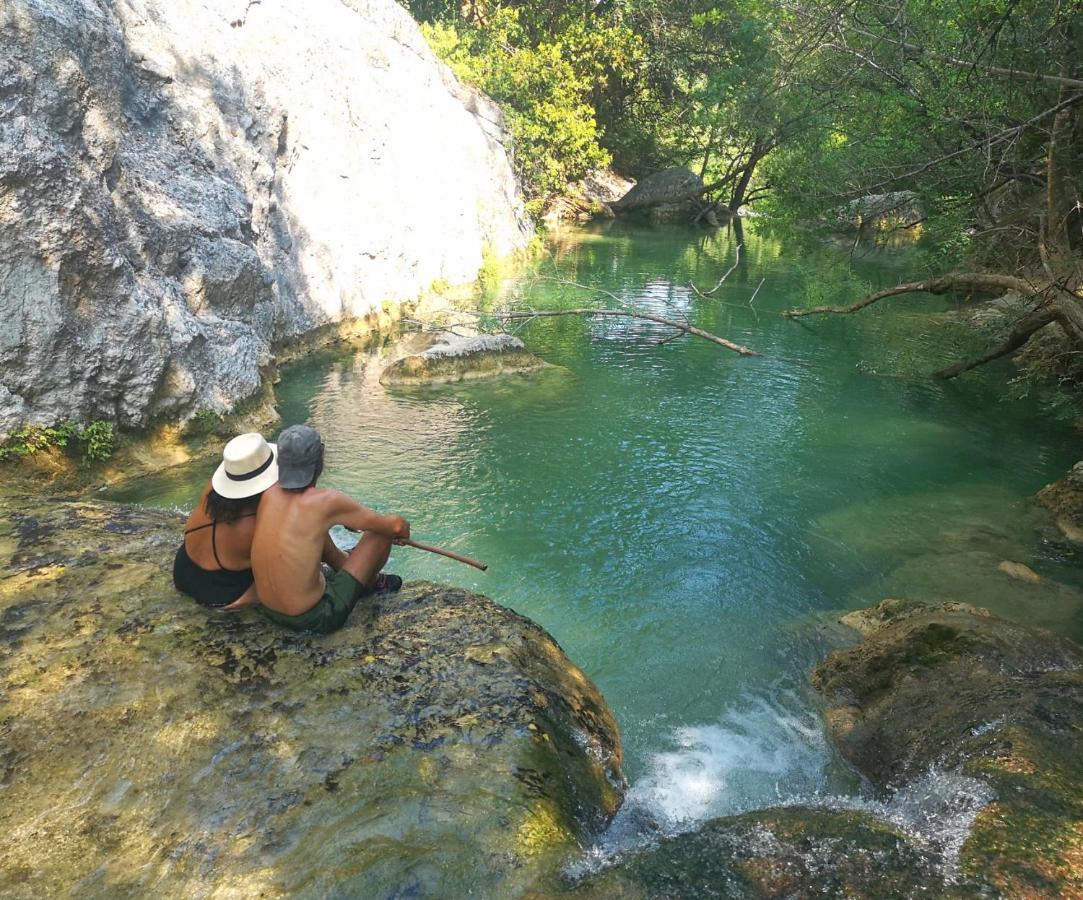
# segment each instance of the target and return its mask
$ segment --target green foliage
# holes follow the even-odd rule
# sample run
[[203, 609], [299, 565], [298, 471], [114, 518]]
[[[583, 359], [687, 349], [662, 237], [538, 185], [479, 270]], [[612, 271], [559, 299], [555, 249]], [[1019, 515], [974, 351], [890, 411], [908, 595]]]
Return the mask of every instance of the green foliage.
[[112, 423], [96, 420], [82, 428], [68, 421], [51, 427], [27, 426], [12, 434], [0, 447], [0, 462], [18, 460], [52, 448], [64, 449], [69, 455], [80, 457], [84, 465], [108, 459], [116, 449], [117, 439]]
[[222, 425], [222, 416], [209, 409], [201, 409], [186, 424], [184, 430], [189, 437], [204, 437], [218, 433], [219, 429]]
[[497, 8], [480, 28], [461, 22], [434, 22], [423, 25], [423, 33], [439, 57], [449, 64], [460, 80], [473, 84], [502, 105], [514, 143], [516, 167], [527, 192], [530, 211], [537, 214], [546, 196], [562, 190], [566, 184], [609, 162], [610, 156], [602, 147], [591, 96], [598, 83], [613, 74], [626, 73], [640, 46], [631, 33], [618, 28], [589, 29], [581, 22], [572, 22], [542, 40], [519, 8]]

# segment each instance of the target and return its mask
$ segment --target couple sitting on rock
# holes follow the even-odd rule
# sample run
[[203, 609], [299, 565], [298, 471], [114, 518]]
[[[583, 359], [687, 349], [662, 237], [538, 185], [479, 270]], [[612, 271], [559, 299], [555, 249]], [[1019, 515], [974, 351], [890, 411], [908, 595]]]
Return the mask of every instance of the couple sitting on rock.
[[[396, 591], [403, 582], [398, 576], [382, 573], [393, 543], [410, 538], [410, 524], [399, 515], [380, 515], [338, 491], [315, 487], [323, 468], [324, 446], [317, 430], [297, 424], [283, 431], [276, 446], [253, 432], [232, 439], [223, 450], [223, 460], [187, 522], [184, 540], [176, 555], [173, 574], [175, 586], [205, 606], [229, 610], [259, 605], [268, 619], [293, 630], [328, 633], [341, 627], [360, 598], [377, 591]], [[365, 534], [349, 555], [335, 546], [327, 530], [336, 524]], [[325, 578], [320, 562], [328, 564], [334, 572]]]

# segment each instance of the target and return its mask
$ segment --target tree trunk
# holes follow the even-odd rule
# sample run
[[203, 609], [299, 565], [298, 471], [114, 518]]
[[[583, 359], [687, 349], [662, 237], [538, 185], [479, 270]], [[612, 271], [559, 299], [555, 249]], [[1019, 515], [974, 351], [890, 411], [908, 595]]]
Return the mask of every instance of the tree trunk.
[[729, 205], [730, 210], [736, 215], [744, 201], [750, 183], [756, 167], [765, 154], [763, 143], [761, 139], [757, 138], [750, 153], [749, 158], [744, 167], [739, 178], [734, 186]]

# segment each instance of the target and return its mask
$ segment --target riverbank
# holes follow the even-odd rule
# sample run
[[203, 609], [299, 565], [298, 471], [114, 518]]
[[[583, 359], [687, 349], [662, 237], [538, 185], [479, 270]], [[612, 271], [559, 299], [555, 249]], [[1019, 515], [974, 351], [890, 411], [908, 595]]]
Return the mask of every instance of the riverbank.
[[518, 896], [555, 874], [564, 859], [605, 826], [622, 797], [621, 748], [615, 721], [598, 691], [545, 631], [500, 605], [468, 592], [414, 581], [400, 593], [357, 609], [345, 629], [326, 637], [284, 633], [253, 612], [232, 615], [205, 611], [172, 589], [169, 569], [183, 521], [176, 515], [114, 504], [8, 497], [0, 530], [0, 612], [4, 631], [0, 717], [6, 724], [0, 772], [5, 798], [0, 818], [7, 836], [0, 854], [0, 889], [6, 896], [230, 893], [293, 896], [300, 892]]
[[8, 838], [0, 852], [0, 889], [7, 895], [254, 891], [269, 897], [358, 890], [437, 896], [470, 892], [486, 897], [556, 896], [657, 898], [832, 893], [864, 897], [898, 895], [1063, 897], [1082, 890], [1079, 829], [1083, 772], [1076, 749], [1083, 732], [1083, 648], [1050, 633], [998, 619], [973, 606], [892, 600], [842, 619], [860, 638], [819, 662], [811, 679], [827, 701], [827, 731], [845, 759], [874, 784], [882, 800], [836, 796], [715, 819], [673, 837], [635, 811], [619, 824], [624, 836], [616, 851], [596, 851], [624, 795], [618, 727], [601, 693], [543, 629], [481, 596], [420, 581], [355, 613], [343, 631], [326, 637], [283, 633], [252, 612], [229, 615], [204, 611], [171, 589], [167, 574], [182, 520], [176, 515], [116, 504], [36, 497], [8, 499], [0, 528], [3, 718], [8, 723], [0, 774], [7, 799], [0, 816]]

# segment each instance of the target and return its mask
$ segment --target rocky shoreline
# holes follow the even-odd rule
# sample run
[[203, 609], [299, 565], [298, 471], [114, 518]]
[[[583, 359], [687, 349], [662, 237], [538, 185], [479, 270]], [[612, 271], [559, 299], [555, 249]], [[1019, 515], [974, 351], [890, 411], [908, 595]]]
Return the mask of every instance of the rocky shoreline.
[[[540, 627], [483, 597], [438, 585], [414, 584], [326, 638], [278, 632], [255, 613], [209, 615], [173, 591], [167, 574], [181, 520], [171, 513], [106, 503], [29, 496], [9, 498], [0, 532], [0, 594], [3, 749], [0, 774], [5, 799], [0, 818], [9, 837], [0, 853], [0, 890], [7, 895], [228, 892], [269, 896], [362, 890], [368, 895], [580, 896], [584, 897], [969, 896], [1061, 897], [1083, 893], [1083, 754], [1083, 648], [1052, 633], [1001, 619], [966, 604], [889, 600], [841, 619], [861, 637], [854, 646], [831, 653], [811, 675], [826, 702], [827, 731], [842, 757], [883, 797], [925, 793], [963, 823], [949, 839], [936, 836], [936, 821], [918, 832], [872, 809], [788, 806], [727, 817], [622, 856], [595, 873], [573, 879], [568, 866], [597, 838], [619, 807], [624, 793], [618, 727], [598, 690]], [[966, 784], [965, 796], [952, 796], [950, 784]]]
[[334, 893], [373, 896], [519, 896], [551, 877], [569, 855], [607, 824], [624, 793], [617, 725], [598, 691], [542, 628], [481, 596], [428, 584], [415, 584], [364, 615], [359, 608], [343, 631], [323, 638], [281, 632], [256, 614], [209, 614], [175, 592], [168, 576], [181, 522], [176, 515], [137, 507], [29, 497], [7, 499], [0, 534], [0, 593], [3, 750], [0, 756], [1, 821], [7, 835], [0, 857], [0, 892], [6, 896], [183, 894], [284, 896]]
[[1083, 648], [1047, 632], [992, 617], [983, 610], [958, 603], [932, 605], [888, 599], [876, 607], [842, 617], [863, 636], [857, 646], [831, 653], [813, 672], [813, 683], [827, 701], [827, 731], [844, 759], [885, 796], [934, 777], [924, 793], [940, 791], [945, 778], [966, 782], [971, 806], [963, 833], [946, 845], [862, 811], [808, 807], [778, 808], [718, 819], [620, 861], [574, 887], [576, 897], [689, 898], [846, 896], [851, 897], [1066, 897], [1083, 895], [1083, 705]]

